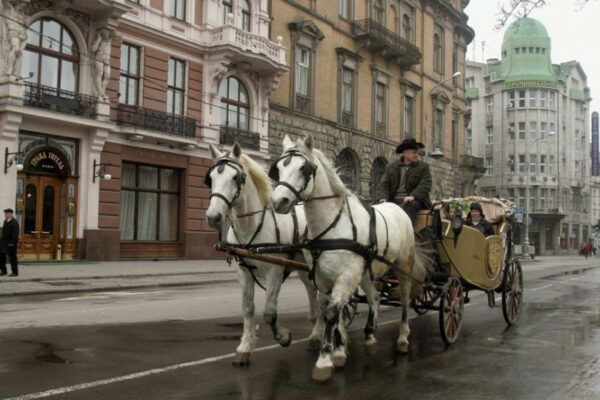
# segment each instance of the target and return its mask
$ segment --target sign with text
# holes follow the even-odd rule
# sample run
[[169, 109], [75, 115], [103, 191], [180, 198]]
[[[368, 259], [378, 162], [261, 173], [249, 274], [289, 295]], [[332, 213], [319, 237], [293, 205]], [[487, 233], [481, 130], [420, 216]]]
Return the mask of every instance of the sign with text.
[[531, 87], [548, 88], [554, 88], [558, 87], [555, 81], [547, 80], [515, 80], [517, 81], [512, 81], [504, 83], [504, 89], [527, 88]]
[[27, 172], [38, 172], [59, 175], [69, 175], [69, 165], [67, 159], [61, 151], [55, 148], [48, 146], [44, 146], [32, 151], [28, 156], [25, 165], [24, 165]]

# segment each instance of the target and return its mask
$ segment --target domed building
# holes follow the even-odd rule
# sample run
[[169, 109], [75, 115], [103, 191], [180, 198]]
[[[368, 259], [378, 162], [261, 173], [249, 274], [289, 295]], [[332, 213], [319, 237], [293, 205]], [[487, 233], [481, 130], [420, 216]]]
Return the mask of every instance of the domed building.
[[551, 40], [543, 24], [532, 18], [524, 18], [510, 25], [504, 34], [501, 59], [490, 59], [485, 63], [467, 62], [466, 91], [471, 118], [467, 131], [467, 153], [485, 158], [486, 174], [478, 180], [476, 190], [479, 195], [504, 197], [511, 200], [524, 215], [517, 243], [533, 245], [537, 255], [574, 254], [591, 233], [591, 200], [589, 182], [590, 167], [589, 146], [589, 103], [591, 99], [586, 74], [577, 60], [553, 65], [551, 57]]

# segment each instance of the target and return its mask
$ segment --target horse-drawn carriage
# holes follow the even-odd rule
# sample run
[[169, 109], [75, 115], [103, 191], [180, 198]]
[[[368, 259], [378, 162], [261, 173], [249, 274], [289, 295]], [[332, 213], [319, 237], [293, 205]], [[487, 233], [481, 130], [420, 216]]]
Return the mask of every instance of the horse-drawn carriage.
[[[438, 311], [441, 337], [448, 344], [452, 344], [458, 337], [462, 323], [464, 304], [470, 301], [469, 290], [481, 290], [487, 293], [489, 307], [495, 307], [496, 292], [500, 292], [502, 296], [502, 309], [505, 320], [511, 326], [519, 317], [522, 301], [522, 269], [519, 261], [512, 256], [512, 232], [513, 216], [509, 206], [497, 199], [490, 199], [479, 197], [468, 197], [463, 199], [451, 199], [437, 202], [431, 210], [419, 211], [415, 228], [422, 245], [432, 247], [434, 256], [430, 259], [435, 265], [435, 273], [431, 274], [427, 281], [422, 282], [423, 290], [411, 302], [412, 307], [420, 316], [430, 310]], [[496, 234], [486, 237], [475, 228], [464, 225], [460, 212], [451, 220], [447, 211], [458, 204], [467, 207], [473, 201], [480, 203], [488, 220], [492, 225]], [[399, 305], [398, 279], [388, 274], [375, 282], [380, 294], [381, 304], [395, 306]], [[355, 294], [344, 311], [347, 325], [351, 322], [356, 312], [358, 302], [366, 302], [364, 295]]]

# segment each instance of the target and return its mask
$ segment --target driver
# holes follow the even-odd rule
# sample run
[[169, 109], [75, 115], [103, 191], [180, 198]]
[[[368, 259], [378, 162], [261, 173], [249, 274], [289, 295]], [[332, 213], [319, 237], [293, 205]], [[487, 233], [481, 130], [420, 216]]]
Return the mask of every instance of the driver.
[[431, 203], [429, 195], [432, 185], [432, 179], [428, 164], [419, 160], [419, 149], [423, 149], [424, 145], [418, 142], [413, 138], [407, 138], [397, 147], [396, 152], [402, 154], [398, 161], [391, 163], [386, 169], [383, 177], [378, 186], [376, 195], [380, 202], [391, 201], [401, 206], [410, 218], [414, 227], [418, 210], [431, 208]]

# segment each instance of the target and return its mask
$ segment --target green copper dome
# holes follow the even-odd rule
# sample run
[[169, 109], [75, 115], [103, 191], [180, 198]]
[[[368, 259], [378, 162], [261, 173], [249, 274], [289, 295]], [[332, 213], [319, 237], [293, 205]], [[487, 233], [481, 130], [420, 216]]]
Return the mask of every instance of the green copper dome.
[[551, 40], [544, 25], [532, 18], [524, 18], [512, 23], [505, 32], [502, 47], [502, 64], [501, 73], [507, 89], [518, 87], [556, 87], [556, 78], [551, 61]]

